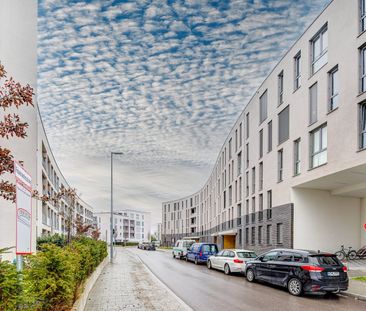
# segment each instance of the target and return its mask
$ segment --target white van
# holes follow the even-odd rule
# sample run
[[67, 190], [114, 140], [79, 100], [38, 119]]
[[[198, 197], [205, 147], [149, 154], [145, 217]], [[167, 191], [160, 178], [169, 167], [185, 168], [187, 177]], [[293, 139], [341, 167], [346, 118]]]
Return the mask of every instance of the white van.
[[173, 253], [173, 258], [177, 258], [181, 259], [187, 256], [187, 251], [190, 247], [193, 244], [197, 242], [194, 240], [177, 240], [177, 241], [174, 247], [173, 248], [172, 255]]

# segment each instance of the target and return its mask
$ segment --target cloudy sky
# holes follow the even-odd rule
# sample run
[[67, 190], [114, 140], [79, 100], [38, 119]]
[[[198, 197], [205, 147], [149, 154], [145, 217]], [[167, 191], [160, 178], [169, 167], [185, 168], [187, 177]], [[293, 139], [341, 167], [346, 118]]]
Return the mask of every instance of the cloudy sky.
[[116, 1], [108, 0], [88, 1], [40, 0], [39, 5], [39, 64], [38, 101], [48, 137], [56, 159], [66, 178], [97, 211], [110, 209], [110, 151], [121, 151], [125, 154], [115, 159], [115, 209], [130, 208], [151, 211], [153, 223], [161, 221], [161, 202], [188, 195], [200, 189], [208, 178], [220, 148], [235, 121], [256, 89], [276, 63], [330, 0], [234, 0], [230, 1], [198, 0], [158, 0]]

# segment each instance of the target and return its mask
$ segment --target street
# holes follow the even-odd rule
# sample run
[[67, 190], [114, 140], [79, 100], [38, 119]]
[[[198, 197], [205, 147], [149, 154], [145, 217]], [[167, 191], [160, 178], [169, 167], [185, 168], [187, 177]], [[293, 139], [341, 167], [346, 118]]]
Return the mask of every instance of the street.
[[366, 310], [366, 303], [349, 298], [341, 295], [319, 296], [311, 296], [295, 297], [290, 295], [285, 289], [279, 288], [264, 284], [250, 283], [241, 275], [235, 275], [227, 276], [221, 271], [210, 270], [204, 265], [197, 266], [192, 263], [183, 260], [173, 259], [170, 252], [160, 251], [147, 251], [131, 248], [130, 251], [136, 254], [155, 275], [189, 306], [195, 310], [300, 310], [327, 310], [331, 311], [340, 310]]

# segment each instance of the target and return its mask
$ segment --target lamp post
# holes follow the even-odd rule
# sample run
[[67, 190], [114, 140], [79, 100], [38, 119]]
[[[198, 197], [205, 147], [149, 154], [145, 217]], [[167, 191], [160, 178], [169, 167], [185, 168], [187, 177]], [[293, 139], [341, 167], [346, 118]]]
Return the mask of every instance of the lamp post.
[[123, 155], [123, 153], [121, 152], [111, 152], [111, 206], [110, 225], [110, 262], [113, 263], [113, 222], [113, 155]]

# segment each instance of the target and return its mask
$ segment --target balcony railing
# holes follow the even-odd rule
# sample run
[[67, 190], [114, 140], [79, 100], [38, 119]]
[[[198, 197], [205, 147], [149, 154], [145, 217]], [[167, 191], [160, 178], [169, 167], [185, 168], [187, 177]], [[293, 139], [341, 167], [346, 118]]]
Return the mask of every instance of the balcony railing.
[[246, 224], [249, 224], [249, 215], [247, 215], [246, 214], [245, 219]]
[[251, 219], [252, 223], [255, 223], [255, 217], [256, 219], [255, 214], [256, 213], [252, 213], [251, 215]]
[[258, 221], [263, 221], [263, 211], [259, 211], [258, 217]]
[[268, 221], [270, 219], [272, 219], [272, 209], [270, 208], [268, 209], [267, 210], [267, 217]]

